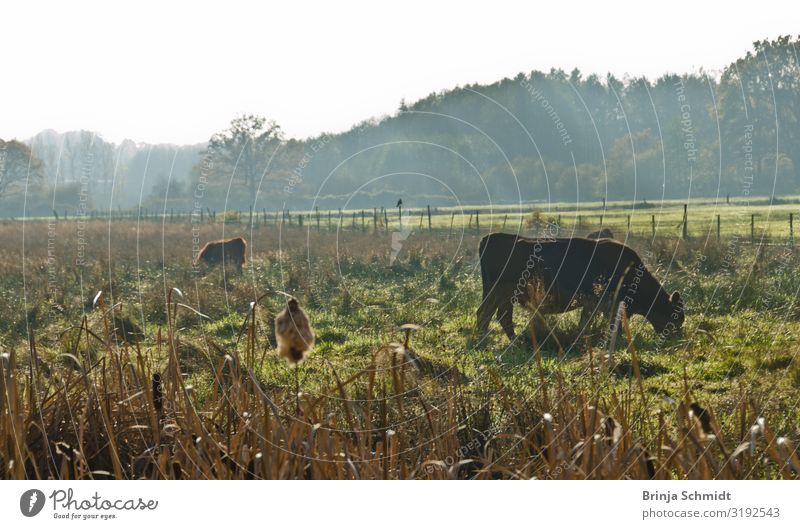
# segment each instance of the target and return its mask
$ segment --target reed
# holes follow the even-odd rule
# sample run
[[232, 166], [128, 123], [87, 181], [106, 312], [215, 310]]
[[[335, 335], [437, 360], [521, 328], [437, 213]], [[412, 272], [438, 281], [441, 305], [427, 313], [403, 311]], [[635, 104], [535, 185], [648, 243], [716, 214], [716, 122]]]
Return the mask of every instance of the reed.
[[[458, 478], [567, 479], [697, 479], [796, 478], [800, 467], [794, 441], [774, 433], [767, 421], [747, 405], [738, 407], [736, 421], [746, 426], [739, 436], [723, 435], [714, 410], [686, 399], [670, 409], [654, 408], [638, 387], [611, 393], [610, 398], [596, 399], [591, 389], [567, 383], [556, 369], [534, 394], [517, 394], [496, 377], [491, 377], [486, 395], [458, 377], [436, 377], [422, 384], [409, 378], [426, 376], [410, 362], [380, 362], [379, 356], [399, 346], [387, 344], [375, 351], [371, 365], [343, 380], [330, 362], [323, 365], [335, 382], [329, 389], [303, 396], [301, 413], [296, 413], [291, 388], [269, 387], [260, 381], [255, 366], [257, 339], [247, 340], [244, 355], [232, 350], [216, 361], [213, 393], [201, 399], [180, 373], [180, 329], [175, 326], [176, 313], [187, 308], [171, 298], [166, 330], [154, 338], [158, 346], [147, 349], [114, 339], [113, 328], [103, 325], [105, 336], [89, 329], [86, 318], [78, 328], [80, 339], [101, 344], [102, 356], [92, 362], [82, 359], [77, 369], [61, 364], [43, 370], [32, 339], [29, 363], [20, 365], [14, 351], [0, 356], [0, 466], [3, 478], [120, 479], [450, 479]], [[156, 369], [159, 354], [169, 359], [164, 369]], [[642, 378], [634, 361], [634, 380]], [[654, 432], [648, 439], [634, 433], [639, 432]], [[96, 310], [105, 310], [100, 295]]]

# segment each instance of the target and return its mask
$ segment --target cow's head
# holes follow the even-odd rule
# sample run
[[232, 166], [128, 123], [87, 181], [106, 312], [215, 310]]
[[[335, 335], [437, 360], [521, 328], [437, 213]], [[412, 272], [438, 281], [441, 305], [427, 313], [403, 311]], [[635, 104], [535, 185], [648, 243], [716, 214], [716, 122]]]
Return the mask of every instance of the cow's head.
[[667, 297], [666, 302], [656, 304], [651, 311], [649, 319], [653, 326], [657, 334], [666, 337], [680, 332], [685, 319], [683, 302], [679, 292], [675, 291], [671, 295]]

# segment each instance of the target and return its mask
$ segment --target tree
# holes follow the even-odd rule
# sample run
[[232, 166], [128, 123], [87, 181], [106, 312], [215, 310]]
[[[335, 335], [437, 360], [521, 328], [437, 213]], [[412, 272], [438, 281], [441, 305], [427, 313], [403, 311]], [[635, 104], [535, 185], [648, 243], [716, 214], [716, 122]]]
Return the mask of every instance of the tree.
[[41, 179], [42, 171], [42, 164], [33, 154], [28, 146], [16, 140], [5, 141], [0, 138], [0, 198], [16, 187], [32, 181], [37, 181]]
[[253, 197], [271, 156], [280, 145], [282, 141], [282, 135], [279, 125], [273, 121], [260, 116], [249, 114], [244, 114], [233, 119], [227, 129], [212, 136], [207, 147], [206, 153], [217, 172], [229, 175], [229, 177], [238, 179], [248, 187]]

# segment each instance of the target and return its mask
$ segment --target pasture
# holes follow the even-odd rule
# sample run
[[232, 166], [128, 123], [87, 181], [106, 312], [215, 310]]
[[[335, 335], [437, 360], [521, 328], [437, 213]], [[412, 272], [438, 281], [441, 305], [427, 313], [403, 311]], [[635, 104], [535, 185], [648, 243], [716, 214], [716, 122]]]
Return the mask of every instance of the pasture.
[[[388, 227], [376, 215], [347, 212], [330, 227], [309, 211], [302, 226], [264, 216], [238, 223], [124, 219], [0, 221], [0, 350], [3, 354], [0, 453], [4, 477], [70, 477], [557, 478], [750, 478], [795, 477], [800, 470], [796, 447], [800, 441], [800, 326], [798, 250], [787, 243], [791, 205], [691, 204], [687, 240], [681, 239], [682, 205], [676, 202], [638, 210], [621, 205], [541, 208], [531, 213], [481, 212], [479, 223], [440, 208], [428, 227], [425, 209], [410, 210], [405, 225], [416, 227], [397, 236], [396, 211], [387, 212]], [[540, 349], [509, 343], [495, 321], [487, 337], [475, 334], [475, 313], [481, 293], [477, 248], [480, 237], [492, 230], [531, 232], [561, 215], [561, 235], [597, 230], [601, 213], [620, 239], [625, 238], [669, 291], [680, 290], [687, 307], [683, 336], [659, 342], [647, 321], [635, 317], [611, 357], [599, 346], [603, 329], [599, 322], [586, 336], [578, 336], [578, 313], [547, 317], [555, 338], [538, 336]], [[299, 369], [300, 397], [295, 395], [293, 370], [276, 353], [272, 320], [286, 301], [277, 291], [295, 294], [307, 312], [317, 333], [316, 347]], [[248, 241], [244, 272], [192, 266], [193, 252], [205, 241], [241, 236]], [[529, 315], [517, 310], [517, 329], [525, 327]], [[757, 219], [757, 235], [751, 243], [751, 218]], [[657, 237], [651, 238], [652, 214], [657, 217]], [[721, 214], [721, 236], [717, 239], [715, 214]]]

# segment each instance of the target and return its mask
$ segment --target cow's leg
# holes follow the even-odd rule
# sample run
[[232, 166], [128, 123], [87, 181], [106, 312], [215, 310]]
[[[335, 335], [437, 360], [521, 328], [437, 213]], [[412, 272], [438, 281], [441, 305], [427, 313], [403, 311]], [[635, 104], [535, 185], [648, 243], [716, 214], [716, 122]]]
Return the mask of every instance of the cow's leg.
[[591, 323], [594, 318], [594, 314], [593, 307], [586, 305], [584, 305], [581, 310], [579, 322], [579, 329], [581, 333], [583, 333], [588, 330]]
[[615, 348], [618, 343], [619, 337], [621, 333], [622, 321], [617, 319], [619, 307], [619, 303], [615, 303], [613, 299], [606, 299], [601, 302], [598, 312], [601, 312], [607, 316], [606, 323], [606, 328], [604, 344], [605, 347], [610, 347], [613, 343]]
[[500, 324], [509, 339], [513, 342], [516, 337], [513, 321], [513, 305], [510, 299], [504, 300], [498, 304], [497, 313], [497, 317]]
[[[544, 345], [550, 335], [551, 330], [545, 319], [543, 314], [536, 312], [532, 314], [528, 323], [529, 327], [529, 334], [531, 325], [533, 327], [534, 335], [539, 345]], [[533, 335], [525, 337], [530, 341], [532, 346]]]
[[477, 311], [477, 330], [479, 334], [484, 335], [488, 332], [488, 328], [492, 318], [497, 310], [497, 306], [496, 295], [490, 294], [484, 298]]
[[598, 313], [602, 311], [599, 300], [591, 298], [585, 301], [582, 307], [579, 322], [579, 330], [582, 334], [588, 331], [593, 321], [596, 317]]

